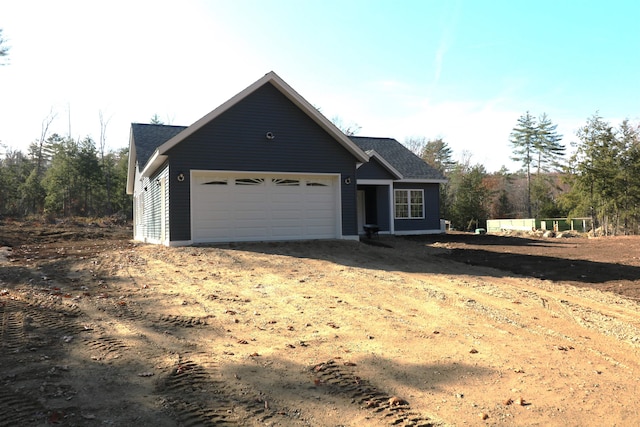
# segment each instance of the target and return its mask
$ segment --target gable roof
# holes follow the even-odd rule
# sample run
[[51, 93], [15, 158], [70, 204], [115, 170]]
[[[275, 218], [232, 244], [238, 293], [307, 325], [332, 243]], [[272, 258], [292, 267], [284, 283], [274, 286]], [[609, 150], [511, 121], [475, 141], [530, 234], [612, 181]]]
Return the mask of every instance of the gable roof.
[[127, 194], [133, 194], [136, 162], [138, 163], [139, 168], [143, 168], [158, 146], [170, 139], [187, 127], [181, 126], [175, 126], [155, 124], [148, 124], [132, 123], [131, 128], [129, 151], [129, 157], [127, 181]]
[[133, 123], [131, 126], [132, 135], [135, 146], [138, 163], [142, 167], [146, 164], [153, 153], [155, 149], [185, 129], [187, 126], [175, 126], [156, 124], [147, 124]]
[[446, 178], [436, 169], [429, 165], [403, 145], [393, 138], [382, 138], [351, 136], [350, 139], [363, 150], [367, 152], [373, 151], [382, 158], [401, 175], [401, 179], [413, 181], [417, 180], [433, 182], [446, 182]]
[[166, 160], [165, 153], [229, 109], [264, 85], [271, 84], [322, 128], [327, 132], [360, 162], [368, 162], [368, 155], [352, 141], [329, 120], [278, 76], [275, 72], [271, 71], [248, 87], [185, 129], [164, 142], [152, 153], [147, 163], [139, 163], [142, 168], [142, 176], [150, 174]]

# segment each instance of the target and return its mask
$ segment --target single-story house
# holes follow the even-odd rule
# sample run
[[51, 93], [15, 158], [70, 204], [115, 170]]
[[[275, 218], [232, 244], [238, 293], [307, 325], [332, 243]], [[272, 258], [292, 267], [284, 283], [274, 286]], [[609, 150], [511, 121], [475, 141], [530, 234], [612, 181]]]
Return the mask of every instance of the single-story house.
[[443, 231], [439, 215], [439, 184], [446, 181], [443, 176], [394, 139], [382, 138], [348, 137], [276, 74], [272, 71], [188, 127], [132, 123], [130, 136], [127, 193], [133, 195], [134, 239], [173, 246], [217, 242], [334, 239], [358, 239], [365, 225], [375, 224], [380, 233], [399, 234], [439, 233]]

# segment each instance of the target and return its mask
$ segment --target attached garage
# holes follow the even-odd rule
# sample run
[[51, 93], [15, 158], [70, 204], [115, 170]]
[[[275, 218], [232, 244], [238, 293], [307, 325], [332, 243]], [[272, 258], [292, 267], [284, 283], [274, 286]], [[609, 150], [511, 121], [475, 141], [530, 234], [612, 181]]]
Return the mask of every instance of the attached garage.
[[258, 241], [297, 240], [339, 238], [341, 234], [340, 189], [338, 176], [327, 174], [306, 174], [235, 172], [191, 171], [191, 187], [192, 239], [193, 243], [240, 241]]

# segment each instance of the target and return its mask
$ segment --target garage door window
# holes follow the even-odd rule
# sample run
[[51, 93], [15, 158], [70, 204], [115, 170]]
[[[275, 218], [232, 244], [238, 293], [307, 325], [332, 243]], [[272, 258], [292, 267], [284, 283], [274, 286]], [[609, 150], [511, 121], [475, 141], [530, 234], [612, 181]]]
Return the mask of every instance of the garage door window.
[[203, 185], [227, 185], [228, 183], [226, 179], [222, 180], [215, 180], [203, 183]]
[[260, 185], [264, 184], [265, 180], [262, 178], [244, 178], [240, 179], [236, 179], [235, 182], [236, 185]]
[[299, 180], [289, 179], [283, 179], [275, 178], [271, 181], [277, 186], [297, 186], [301, 185]]
[[395, 190], [394, 194], [395, 196], [395, 219], [424, 219], [424, 194], [423, 190]]
[[315, 187], [325, 187], [329, 186], [328, 182], [314, 181], [307, 181], [306, 184], [306, 186]]

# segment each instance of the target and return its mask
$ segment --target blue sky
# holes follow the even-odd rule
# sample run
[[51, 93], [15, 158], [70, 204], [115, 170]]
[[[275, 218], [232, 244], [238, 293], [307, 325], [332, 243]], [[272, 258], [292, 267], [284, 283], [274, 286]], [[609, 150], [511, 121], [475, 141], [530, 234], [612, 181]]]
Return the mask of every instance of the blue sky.
[[616, 126], [625, 117], [640, 122], [640, 3], [636, 1], [363, 1], [336, 0], [112, 1], [107, 2], [15, 0], [0, 3], [0, 27], [11, 48], [8, 65], [0, 67], [0, 143], [26, 151], [29, 143], [40, 137], [42, 122], [52, 112], [56, 115], [49, 131], [76, 137], [100, 138], [100, 112], [107, 119], [106, 138], [109, 148], [127, 147], [131, 122], [148, 122], [155, 113], [169, 124], [189, 125], [270, 71], [274, 71], [326, 116], [362, 126], [359, 135], [393, 137], [402, 142], [409, 137], [443, 138], [453, 150], [456, 161], [468, 152], [472, 163], [481, 163], [491, 172], [505, 165], [511, 170], [509, 135], [519, 116], [529, 110], [535, 117], [546, 112], [568, 144], [576, 140], [575, 131], [596, 111]]

